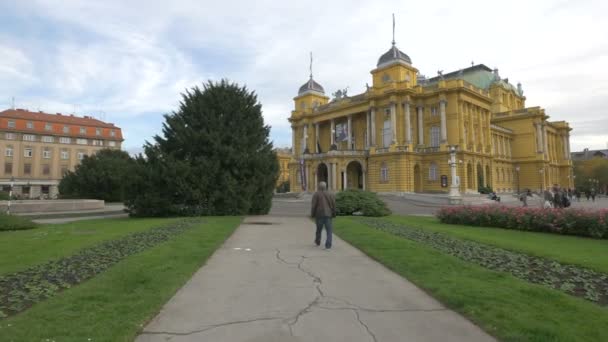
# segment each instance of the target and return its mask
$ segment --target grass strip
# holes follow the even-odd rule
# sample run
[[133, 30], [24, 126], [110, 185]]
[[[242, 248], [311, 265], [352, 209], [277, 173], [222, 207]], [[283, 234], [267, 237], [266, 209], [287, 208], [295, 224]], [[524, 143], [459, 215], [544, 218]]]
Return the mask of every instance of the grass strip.
[[592, 303], [542, 286], [529, 283], [502, 272], [492, 271], [446, 254], [430, 247], [386, 232], [374, 229], [353, 218], [336, 218], [334, 229], [339, 236], [397, 273], [403, 276], [431, 294], [450, 308], [463, 314], [491, 334], [504, 341], [608, 341], [608, 331], [605, 327], [608, 320], [608, 310]]
[[71, 255], [86, 247], [93, 246], [101, 242], [119, 238], [135, 232], [142, 231], [178, 220], [174, 218], [147, 218], [143, 219], [137, 218], [102, 219], [86, 220], [61, 224], [40, 225], [37, 229], [21, 231], [8, 231], [0, 232], [0, 275], [17, 272], [39, 264]]
[[104, 271], [121, 260], [127, 257], [164, 242], [184, 232], [200, 221], [196, 219], [181, 219], [183, 220], [168, 223], [164, 226], [151, 229], [141, 232], [134, 233], [120, 239], [107, 241], [92, 247], [86, 248], [71, 256], [32, 267], [21, 272], [0, 276], [0, 319], [21, 312], [34, 304], [49, 298], [58, 292], [78, 284]]
[[608, 274], [608, 257], [606, 257], [608, 249], [608, 241], [599, 239], [525, 231], [497, 228], [477, 227], [462, 225], [442, 224], [438, 219], [431, 217], [403, 216], [392, 216], [385, 219], [393, 222], [407, 225], [412, 227], [444, 233], [458, 238], [476, 241], [481, 243], [540, 257], [556, 260], [562, 263], [577, 265], [597, 271]]
[[125, 259], [101, 274], [77, 286], [35, 305], [28, 310], [0, 322], [0, 341], [26, 342], [37, 341], [55, 341], [59, 342], [86, 341], [131, 342], [146, 323], [156, 315], [160, 309], [208, 258], [232, 233], [241, 221], [241, 217], [207, 217], [205, 224], [199, 224], [173, 239]]

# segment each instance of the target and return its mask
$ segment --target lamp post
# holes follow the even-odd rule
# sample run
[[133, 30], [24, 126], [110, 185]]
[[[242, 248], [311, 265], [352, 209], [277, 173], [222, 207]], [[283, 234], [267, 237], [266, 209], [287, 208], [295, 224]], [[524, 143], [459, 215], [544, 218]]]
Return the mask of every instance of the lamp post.
[[14, 182], [14, 177], [11, 177], [11, 181], [10, 185], [9, 196], [7, 208], [7, 214], [11, 215], [10, 214], [11, 202], [13, 192]]
[[515, 168], [516, 173], [517, 177], [517, 193], [519, 196], [520, 192], [520, 179], [519, 177], [520, 167], [518, 164]]
[[451, 170], [451, 184], [449, 194], [449, 200], [450, 204], [458, 204], [462, 203], [461, 195], [459, 189], [460, 181], [458, 175], [457, 177], [457, 173], [456, 166], [457, 168], [456, 155], [457, 145], [450, 145], [449, 148], [450, 154], [450, 158], [449, 163]]

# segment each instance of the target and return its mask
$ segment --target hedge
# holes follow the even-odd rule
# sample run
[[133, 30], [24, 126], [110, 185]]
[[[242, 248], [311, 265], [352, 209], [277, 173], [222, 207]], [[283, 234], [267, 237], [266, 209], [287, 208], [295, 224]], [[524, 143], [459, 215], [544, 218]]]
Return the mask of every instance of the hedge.
[[26, 218], [18, 216], [12, 215], [8, 215], [4, 213], [0, 213], [0, 231], [13, 230], [33, 229], [37, 227], [37, 224]]
[[337, 215], [381, 216], [391, 215], [391, 212], [383, 201], [377, 197], [376, 193], [354, 189], [350, 189], [345, 191], [339, 192], [336, 196], [336, 207]]
[[487, 206], [470, 206], [444, 207], [439, 210], [436, 215], [442, 223], [501, 228], [580, 236], [604, 239], [608, 239], [608, 208], [596, 211], [570, 208], [566, 209], [548, 209], [517, 207], [509, 207], [497, 205], [489, 205]]

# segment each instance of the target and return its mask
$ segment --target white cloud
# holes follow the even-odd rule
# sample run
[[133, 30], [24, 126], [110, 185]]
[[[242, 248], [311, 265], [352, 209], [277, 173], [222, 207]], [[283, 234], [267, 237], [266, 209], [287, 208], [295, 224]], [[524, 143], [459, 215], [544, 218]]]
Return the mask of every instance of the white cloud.
[[[266, 122], [272, 126], [276, 145], [285, 146], [290, 144], [288, 119], [298, 87], [308, 79], [308, 51], [315, 54], [314, 75], [329, 94], [339, 88], [350, 87], [350, 93], [362, 92], [366, 82], [371, 83], [369, 71], [374, 68], [378, 57], [390, 47], [391, 13], [397, 13], [396, 41], [398, 46], [412, 58], [414, 65], [424, 74], [434, 76], [437, 70], [451, 71], [470, 65], [470, 60], [499, 68], [502, 76], [523, 83], [529, 106], [545, 106], [552, 119], [572, 121], [574, 146], [608, 140], [600, 127], [584, 128], [577, 134], [576, 127], [606, 114], [601, 101], [608, 93], [608, 70], [604, 68], [608, 61], [608, 26], [602, 16], [608, 8], [605, 1], [513, 1], [508, 4], [496, 1], [466, 0], [455, 5], [450, 1], [419, 2], [387, 1], [278, 2], [274, 1], [174, 1], [169, 5], [164, 1], [101, 1], [40, 1], [15, 4], [15, 13], [25, 17], [31, 14], [45, 18], [58, 27], [74, 31], [60, 36], [52, 45], [57, 47], [43, 54], [35, 48], [22, 49], [18, 39], [0, 40], [0, 85], [0, 90], [8, 91], [5, 84], [15, 83], [14, 92], [49, 111], [72, 111], [76, 103], [80, 111], [103, 111], [118, 124], [127, 127], [131, 118], [169, 111], [177, 107], [180, 92], [207, 79], [228, 78], [256, 90], [263, 105]], [[128, 134], [126, 146], [137, 147], [150, 136], [143, 136], [148, 130], [137, 130], [135, 134]], [[28, 92], [28, 87], [43, 87], [41, 94]], [[80, 33], [91, 39], [82, 39]]]

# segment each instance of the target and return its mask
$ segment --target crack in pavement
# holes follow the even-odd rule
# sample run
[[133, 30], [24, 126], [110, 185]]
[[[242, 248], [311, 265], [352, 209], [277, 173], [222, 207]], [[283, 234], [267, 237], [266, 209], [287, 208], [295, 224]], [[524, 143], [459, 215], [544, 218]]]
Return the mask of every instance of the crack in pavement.
[[354, 312], [357, 320], [365, 329], [368, 334], [374, 342], [377, 342], [377, 338], [370, 329], [369, 326], [362, 321], [359, 315], [359, 307], [339, 298], [333, 297], [327, 297], [322, 290], [321, 286], [323, 283], [322, 279], [310, 270], [304, 268], [303, 264], [308, 257], [306, 256], [300, 256], [300, 261], [297, 263], [291, 263], [282, 258], [280, 250], [276, 248], [276, 259], [287, 265], [297, 265], [297, 268], [302, 272], [306, 274], [313, 279], [313, 283], [319, 294], [317, 297], [304, 308], [297, 313], [292, 319], [286, 321], [288, 325], [291, 336], [295, 336], [292, 328], [297, 324], [300, 318], [307, 313], [310, 312], [313, 307], [323, 308], [328, 310], [332, 310], [334, 309], [322, 307], [320, 304], [321, 299], [333, 299], [342, 302], [347, 305], [351, 305], [353, 308], [347, 309]]
[[145, 331], [145, 330], [140, 333], [143, 335], [159, 335], [182, 336], [187, 336], [204, 332], [220, 327], [239, 324], [243, 324], [261, 321], [280, 320], [285, 319], [282, 317], [267, 317], [265, 318], [261, 318], [246, 320], [228, 322], [219, 324], [213, 325], [208, 326], [202, 329], [185, 332], [180, 332], [158, 331]]

